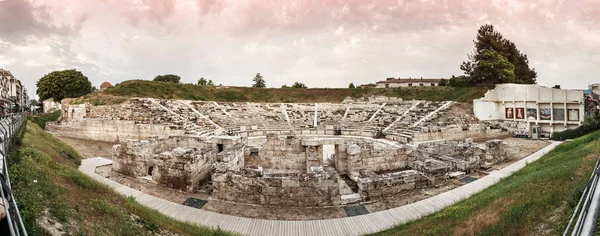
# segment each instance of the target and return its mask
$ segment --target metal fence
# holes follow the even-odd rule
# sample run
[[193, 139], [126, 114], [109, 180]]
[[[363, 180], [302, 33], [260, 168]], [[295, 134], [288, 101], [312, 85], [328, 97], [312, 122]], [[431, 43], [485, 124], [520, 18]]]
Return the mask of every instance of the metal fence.
[[8, 155], [11, 149], [12, 139], [15, 138], [27, 118], [27, 112], [22, 113], [0, 120], [0, 141], [2, 142], [0, 148], [0, 158], [2, 158], [2, 163], [0, 177], [0, 196], [2, 197], [1, 202], [5, 207], [6, 215], [6, 219], [8, 222], [8, 226], [11, 235], [27, 235], [27, 233], [18, 208], [16, 200], [13, 195], [8, 171], [9, 170]]
[[572, 236], [595, 235], [597, 229], [598, 217], [600, 206], [600, 157], [596, 163], [594, 170], [586, 185], [582, 195], [568, 224], [563, 234], [565, 236], [570, 232]]

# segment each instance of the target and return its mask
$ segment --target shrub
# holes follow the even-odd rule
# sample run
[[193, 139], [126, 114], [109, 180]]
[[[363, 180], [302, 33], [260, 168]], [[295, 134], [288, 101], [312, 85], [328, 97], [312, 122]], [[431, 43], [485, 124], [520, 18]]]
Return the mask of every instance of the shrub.
[[40, 128], [45, 129], [46, 123], [49, 122], [57, 121], [61, 114], [61, 111], [59, 110], [54, 112], [46, 114], [36, 117], [30, 117], [31, 122], [32, 121], [40, 127]]
[[596, 117], [589, 117], [587, 118], [586, 118], [583, 124], [577, 128], [575, 129], [570, 129], [558, 132], [554, 132], [552, 135], [552, 140], [559, 141], [563, 141], [567, 139], [574, 139], [582, 136], [597, 130], [600, 128], [598, 121]]

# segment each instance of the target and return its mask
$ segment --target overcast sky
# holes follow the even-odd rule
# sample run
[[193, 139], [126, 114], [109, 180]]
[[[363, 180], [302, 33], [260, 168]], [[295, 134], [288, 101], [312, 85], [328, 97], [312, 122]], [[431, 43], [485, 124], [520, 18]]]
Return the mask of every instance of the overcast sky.
[[529, 57], [530, 64], [538, 73], [538, 84], [549, 86], [560, 84], [564, 88], [586, 88], [588, 84], [600, 81], [600, 0], [441, 0], [206, 0], [0, 0], [0, 67], [9, 70], [24, 83], [33, 98], [37, 80], [51, 71], [74, 68], [82, 71], [95, 86], [106, 80], [115, 83], [132, 79], [150, 79], [159, 74], [178, 74], [184, 82], [195, 83], [199, 77], [211, 78], [216, 84], [248, 86], [257, 71], [263, 75], [269, 88], [300, 81], [311, 87], [346, 87], [351, 82], [357, 84], [370, 83], [389, 77], [448, 77], [462, 74], [458, 66], [473, 49], [473, 40], [480, 25], [491, 23]]

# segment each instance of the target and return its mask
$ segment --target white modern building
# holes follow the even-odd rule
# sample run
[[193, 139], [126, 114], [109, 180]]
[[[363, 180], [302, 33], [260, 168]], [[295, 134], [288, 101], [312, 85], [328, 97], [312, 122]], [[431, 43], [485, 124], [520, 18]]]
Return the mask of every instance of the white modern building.
[[483, 98], [473, 100], [473, 108], [475, 116], [480, 120], [485, 121], [512, 121], [522, 124], [519, 133], [529, 135], [536, 134], [549, 135], [554, 132], [578, 127], [584, 119], [585, 110], [584, 101], [584, 94], [583, 90], [570, 90], [550, 88], [537, 85], [511, 84], [499, 84], [493, 89], [488, 91]]

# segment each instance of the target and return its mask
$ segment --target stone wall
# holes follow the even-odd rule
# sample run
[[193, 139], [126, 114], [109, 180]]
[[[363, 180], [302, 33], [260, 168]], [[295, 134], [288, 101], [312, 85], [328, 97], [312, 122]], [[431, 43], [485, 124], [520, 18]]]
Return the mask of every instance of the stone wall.
[[225, 168], [229, 170], [238, 171], [242, 169], [245, 165], [245, 151], [246, 147], [244, 143], [238, 143], [227, 147], [221, 152], [217, 156], [217, 161], [222, 163], [222, 168]]
[[360, 195], [364, 201], [369, 201], [394, 196], [403, 192], [426, 187], [430, 182], [428, 178], [418, 171], [412, 170], [407, 170], [379, 175], [368, 171], [364, 171], [360, 174], [364, 177], [359, 177], [357, 183]]
[[213, 186], [213, 197], [220, 200], [252, 204], [291, 207], [309, 207], [332, 206], [340, 205], [340, 198], [338, 181], [339, 175], [333, 170], [315, 172], [308, 174], [264, 174], [261, 167], [254, 170], [249, 170], [247, 168], [240, 172], [234, 171], [229, 171], [221, 172], [215, 171], [212, 176]]
[[394, 170], [409, 167], [411, 162], [415, 160], [411, 154], [414, 150], [413, 147], [406, 145], [388, 145], [376, 142], [345, 142], [345, 152], [335, 157], [345, 158], [348, 164], [338, 164], [338, 165], [347, 167], [347, 173], [351, 176], [357, 177], [361, 171], [368, 170], [376, 172]]
[[201, 181], [210, 177], [212, 165], [216, 159], [216, 150], [207, 148], [198, 149], [196, 148], [175, 148], [174, 150], [161, 153], [153, 158], [153, 164], [152, 179], [162, 185], [175, 189], [188, 192], [192, 192], [198, 188]]
[[300, 139], [295, 136], [280, 136], [273, 134], [268, 134], [267, 136], [266, 143], [261, 147], [250, 147], [250, 151], [247, 152], [245, 157], [244, 157], [246, 165], [253, 166], [261, 166], [266, 169], [272, 169], [289, 170], [299, 172], [305, 172], [307, 164], [306, 147], [302, 145], [302, 139]]
[[483, 125], [479, 124], [472, 124], [464, 130], [462, 127], [452, 126], [441, 128], [440, 127], [439, 132], [420, 132], [414, 133], [414, 138], [413, 136], [412, 141], [417, 142], [421, 142], [431, 140], [441, 140], [445, 139], [450, 140], [463, 140], [469, 138], [476, 139], [480, 139], [499, 138], [508, 134], [500, 129], [489, 129]]
[[509, 148], [507, 144], [501, 140], [490, 140], [485, 143], [486, 147], [486, 153], [485, 158], [486, 162], [494, 163], [498, 163], [503, 161], [510, 157], [509, 150]]
[[183, 135], [186, 131], [173, 129], [169, 126], [153, 124], [137, 124], [133, 121], [119, 120], [103, 120], [87, 119], [78, 121], [55, 123], [57, 122], [48, 123], [46, 127], [46, 131], [59, 134], [63, 136], [81, 139], [116, 143], [122, 141], [129, 139], [136, 139], [140, 140], [147, 139], [154, 136], [165, 138], [171, 135]]
[[153, 180], [162, 185], [182, 191], [193, 192], [203, 180], [210, 178], [212, 166], [216, 161], [222, 161], [228, 166], [226, 168], [239, 169], [243, 164], [244, 143], [237, 143], [229, 146], [219, 154], [218, 145], [219, 140], [210, 140], [205, 137], [179, 136], [171, 136], [167, 138], [152, 137], [148, 140], [126, 140], [113, 147], [113, 163], [112, 170], [128, 176], [136, 177], [151, 176]]
[[150, 161], [154, 158], [157, 153], [163, 152], [162, 143], [157, 139], [152, 139], [150, 140], [126, 140], [117, 145], [113, 146], [113, 155], [112, 157], [113, 161], [112, 170], [128, 176], [137, 177], [150, 175], [149, 168], [151, 164]]

